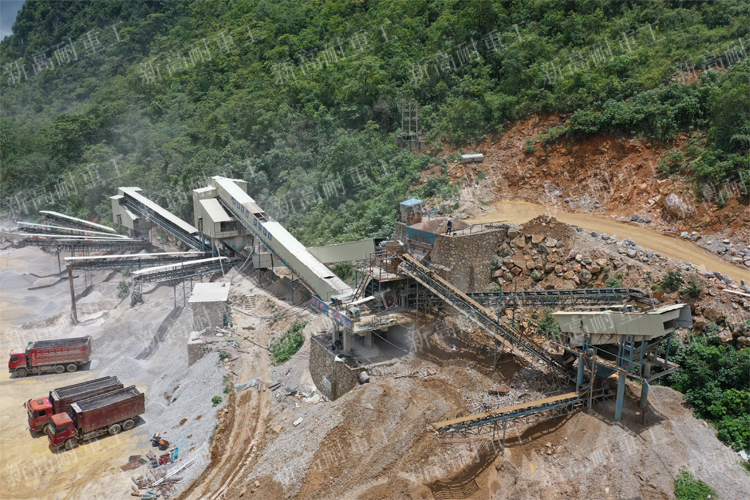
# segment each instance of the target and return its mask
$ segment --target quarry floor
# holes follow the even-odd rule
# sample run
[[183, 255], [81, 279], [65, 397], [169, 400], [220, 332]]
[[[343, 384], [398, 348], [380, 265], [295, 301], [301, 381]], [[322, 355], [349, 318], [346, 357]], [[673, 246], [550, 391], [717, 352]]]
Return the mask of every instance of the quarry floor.
[[[71, 326], [69, 285], [67, 279], [59, 281], [56, 256], [34, 247], [16, 249], [6, 248], [0, 252], [0, 350], [6, 354], [30, 341], [92, 335], [92, 361], [76, 373], [31, 375], [20, 380], [3, 370], [0, 374], [0, 451], [0, 469], [6, 487], [0, 497], [7, 499], [58, 499], [75, 498], [106, 499], [128, 497], [133, 483], [130, 478], [145, 473], [147, 465], [127, 472], [122, 470], [131, 456], [159, 450], [150, 446], [150, 437], [157, 432], [177, 447], [183, 460], [196, 455], [200, 458], [181, 475], [180, 487], [185, 487], [202, 472], [209, 460], [208, 444], [221, 408], [212, 406], [211, 397], [222, 394], [222, 377], [226, 372], [216, 353], [208, 355], [192, 366], [187, 366], [186, 339], [192, 327], [192, 311], [188, 308], [175, 308], [172, 287], [144, 287], [145, 303], [130, 308], [129, 300], [116, 297], [120, 274], [103, 271], [89, 274], [86, 280], [94, 286], [86, 292], [82, 271], [74, 280], [78, 301], [78, 326]], [[115, 374], [126, 386], [133, 385], [146, 394], [146, 411], [131, 431], [85, 443], [73, 450], [57, 452], [50, 448], [46, 436], [29, 431], [24, 403], [31, 398], [47, 396], [51, 389]]]

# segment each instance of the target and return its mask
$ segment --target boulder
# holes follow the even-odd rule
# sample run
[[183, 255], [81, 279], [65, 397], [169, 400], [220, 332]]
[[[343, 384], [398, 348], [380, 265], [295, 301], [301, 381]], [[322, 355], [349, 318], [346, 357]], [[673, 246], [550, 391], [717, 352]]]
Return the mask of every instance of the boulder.
[[553, 272], [554, 270], [555, 272], [556, 266], [552, 264], [547, 263], [544, 268], [544, 272], [548, 274]]
[[497, 278], [502, 276], [503, 275], [503, 271], [500, 269], [498, 269], [492, 272], [492, 278]]
[[546, 237], [544, 241], [544, 243], [547, 247], [554, 248], [558, 243], [559, 242], [555, 239], [550, 237]]
[[674, 193], [671, 193], [665, 200], [665, 207], [668, 213], [673, 217], [678, 220], [683, 219], [692, 212], [691, 206], [690, 208], [687, 203]]
[[507, 235], [509, 239], [512, 239], [519, 235], [520, 233], [518, 230], [514, 229], [509, 229]]
[[575, 249], [571, 249], [569, 253], [568, 252], [567, 260], [572, 260], [576, 258], [577, 252]]
[[554, 270], [557, 275], [559, 275], [563, 273], [563, 267], [560, 265], [558, 265], [554, 267]]
[[550, 254], [550, 250], [544, 245], [540, 244], [538, 247], [538, 250], [540, 254], [548, 255]]
[[570, 270], [564, 274], [564, 278], [567, 279], [573, 279], [573, 278], [575, 275], [574, 271]]
[[628, 237], [622, 241], [622, 244], [625, 246], [635, 246], [636, 244], [636, 242], [630, 238]]
[[722, 343], [728, 343], [733, 342], [734, 339], [729, 329], [725, 328], [723, 329], [722, 329], [718, 335], [719, 341]]
[[499, 256], [504, 257], [512, 255], [514, 252], [508, 244], [509, 243], [505, 242], [499, 247], [498, 252], [497, 252]]
[[531, 236], [531, 240], [532, 244], [538, 245], [539, 244], [544, 240], [544, 236], [543, 235], [539, 235], [535, 234]]
[[608, 267], [607, 266], [608, 262], [607, 259], [601, 258], [602, 259], [598, 259], [595, 261], [598, 266], [602, 268]]
[[702, 333], [705, 329], [708, 323], [706, 321], [700, 320], [696, 320], [693, 325], [693, 331], [696, 333]]
[[514, 239], [513, 238], [512, 244], [518, 248], [523, 248], [525, 245], [525, 239], [524, 235], [520, 234]]
[[533, 270], [530, 275], [533, 281], [541, 281], [544, 277], [544, 273], [538, 270]]
[[713, 306], [709, 306], [704, 309], [703, 314], [709, 321], [713, 322], [718, 324], [726, 319], [726, 314], [722, 312]]
[[593, 274], [597, 274], [601, 272], [601, 267], [597, 265], [592, 265], [590, 269], [591, 273]]
[[587, 281], [591, 280], [592, 276], [592, 273], [589, 271], [585, 269], [582, 269], [580, 272], [580, 276], [583, 281]]

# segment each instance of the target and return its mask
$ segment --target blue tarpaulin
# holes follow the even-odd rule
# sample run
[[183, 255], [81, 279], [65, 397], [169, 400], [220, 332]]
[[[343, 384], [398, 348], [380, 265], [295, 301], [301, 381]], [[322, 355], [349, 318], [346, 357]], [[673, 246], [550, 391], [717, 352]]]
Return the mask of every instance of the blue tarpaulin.
[[406, 227], [407, 238], [414, 240], [431, 244], [434, 244], [436, 234], [409, 227]]

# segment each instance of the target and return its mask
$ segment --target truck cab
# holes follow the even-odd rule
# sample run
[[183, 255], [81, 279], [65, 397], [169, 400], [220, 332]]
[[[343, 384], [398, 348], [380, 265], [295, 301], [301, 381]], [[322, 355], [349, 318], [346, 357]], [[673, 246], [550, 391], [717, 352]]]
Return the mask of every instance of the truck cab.
[[25, 348], [17, 348], [11, 352], [9, 362], [8, 364], [9, 372], [13, 373], [18, 367], [26, 367], [27, 365], [26, 351]]
[[51, 445], [58, 448], [64, 444], [67, 450], [77, 447], [77, 430], [75, 424], [70, 416], [66, 413], [52, 415], [49, 422], [50, 426], [49, 428], [48, 439]]
[[26, 405], [28, 416], [29, 427], [36, 432], [42, 431], [48, 423], [53, 414], [53, 405], [48, 397], [37, 399], [29, 400]]

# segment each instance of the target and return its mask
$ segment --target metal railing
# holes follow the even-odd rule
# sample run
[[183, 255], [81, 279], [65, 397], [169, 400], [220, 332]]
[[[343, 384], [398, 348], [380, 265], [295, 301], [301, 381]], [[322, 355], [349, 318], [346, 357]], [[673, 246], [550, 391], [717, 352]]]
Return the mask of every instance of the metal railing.
[[503, 224], [498, 222], [487, 223], [473, 224], [468, 227], [451, 231], [447, 234], [454, 236], [461, 236], [469, 234], [479, 233], [494, 230], [501, 229], [507, 226]]

